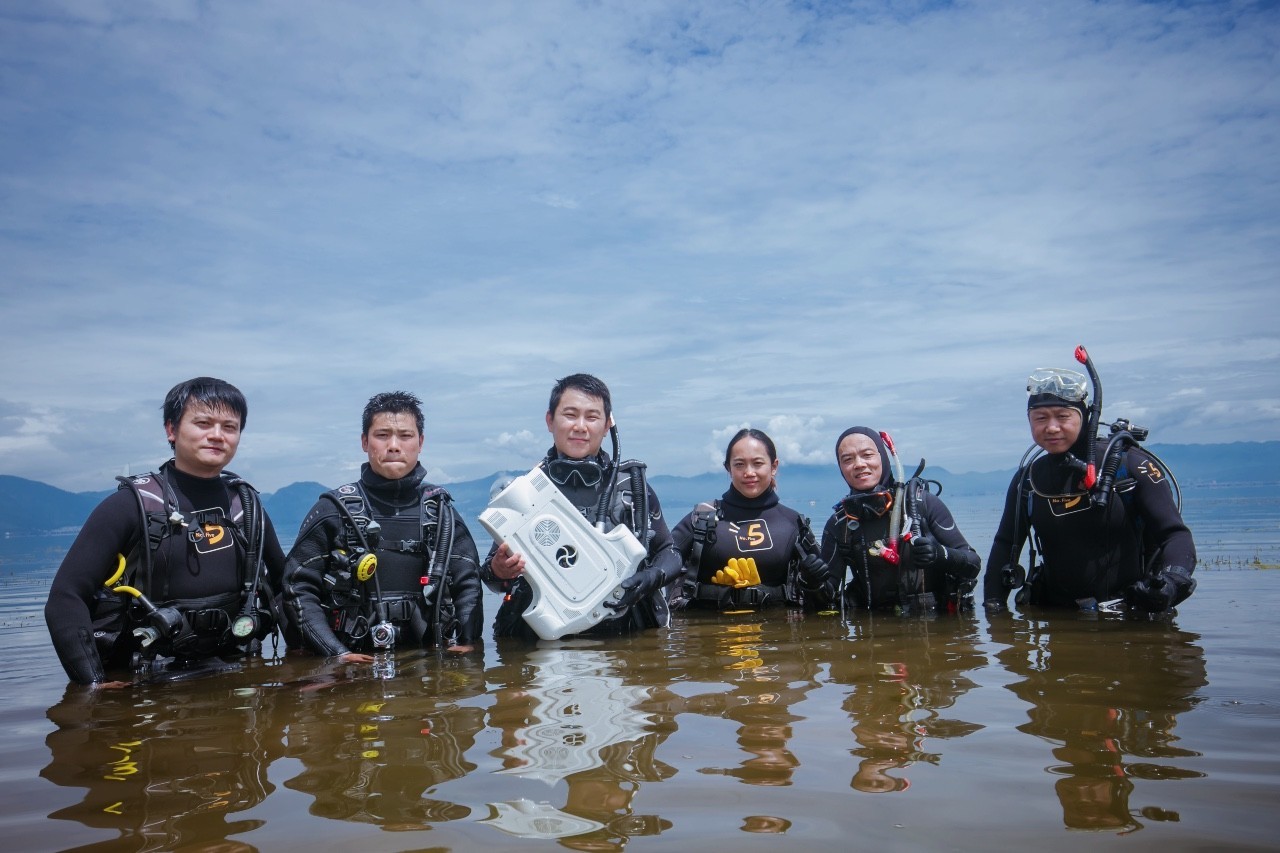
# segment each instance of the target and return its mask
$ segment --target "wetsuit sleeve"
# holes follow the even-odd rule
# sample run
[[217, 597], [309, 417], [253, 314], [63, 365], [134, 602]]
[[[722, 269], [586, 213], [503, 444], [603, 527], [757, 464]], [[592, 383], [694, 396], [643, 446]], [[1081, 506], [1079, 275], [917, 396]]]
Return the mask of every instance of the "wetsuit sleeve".
[[692, 525], [694, 514], [691, 512], [683, 517], [671, 531], [673, 545], [679, 555], [683, 564], [689, 559], [693, 544], [693, 529]]
[[491, 591], [504, 594], [510, 591], [516, 579], [500, 579], [492, 571], [492, 560], [498, 549], [498, 543], [494, 542], [483, 560], [480, 564], [479, 575], [481, 582]]
[[286, 556], [280, 543], [269, 514], [266, 518], [266, 528], [263, 552], [264, 562], [267, 572], [267, 577], [273, 591], [278, 593], [283, 589], [284, 573], [286, 562]]
[[450, 502], [448, 506], [452, 515], [453, 533], [452, 553], [449, 561], [448, 572], [449, 591], [453, 601], [458, 630], [457, 645], [476, 645], [481, 641], [483, 630], [483, 611], [478, 552], [474, 541], [462, 518]]
[[947, 558], [943, 568], [948, 574], [963, 580], [977, 579], [981, 569], [981, 559], [976, 551], [967, 541], [958, 527], [951, 512], [944, 502], [934, 494], [927, 492], [924, 496], [924, 520], [927, 533], [946, 548]]
[[1003, 569], [1019, 559], [1029, 533], [1030, 520], [1025, 512], [1018, 513], [1022, 473], [1020, 469], [1014, 476], [1008, 488], [1002, 516], [996, 532], [988, 559], [983, 588], [983, 601], [999, 601], [1002, 605], [1007, 601], [1009, 590], [1004, 586]]
[[90, 515], [65, 556], [52, 582], [44, 613], [54, 648], [69, 678], [81, 685], [107, 680], [93, 635], [94, 604], [105, 582], [117, 571], [119, 554], [128, 555], [138, 542], [143, 527], [133, 493], [121, 490], [105, 499]]
[[[263, 590], [264, 597], [268, 600], [272, 611], [272, 617], [277, 621], [279, 629], [286, 629], [287, 621], [283, 592], [286, 558], [270, 517], [266, 515], [265, 536], [263, 547], [263, 558], [266, 575], [263, 580], [269, 591]], [[283, 630], [287, 645], [292, 647], [296, 646], [295, 631]]]
[[657, 586], [662, 587], [677, 579], [683, 571], [683, 562], [680, 554], [676, 549], [672, 535], [665, 521], [658, 498], [651, 487], [646, 486], [648, 504], [650, 513], [649, 526], [653, 534], [648, 548], [647, 568], [657, 571]]
[[287, 618], [300, 633], [307, 646], [317, 653], [326, 656], [342, 655], [350, 651], [336, 636], [330, 624], [326, 605], [329, 597], [324, 579], [327, 566], [327, 554], [343, 546], [342, 521], [336, 508], [323, 498], [312, 509], [301, 525], [298, 537], [286, 560], [284, 571], [284, 600]]
[[1189, 575], [1193, 572], [1197, 558], [1192, 534], [1185, 524], [1177, 507], [1167, 470], [1143, 451], [1134, 447], [1125, 456], [1129, 476], [1136, 481], [1135, 505], [1142, 520], [1144, 542], [1148, 554], [1162, 553], [1154, 568], [1158, 571], [1174, 566], [1186, 569]]

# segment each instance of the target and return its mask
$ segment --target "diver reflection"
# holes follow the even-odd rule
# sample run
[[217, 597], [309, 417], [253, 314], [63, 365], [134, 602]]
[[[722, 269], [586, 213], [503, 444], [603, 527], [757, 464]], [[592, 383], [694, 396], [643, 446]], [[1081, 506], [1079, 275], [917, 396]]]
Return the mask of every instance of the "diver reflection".
[[[1144, 827], [1139, 817], [1154, 821], [1177, 821], [1178, 813], [1153, 805], [1134, 809], [1131, 803], [1135, 782], [1196, 778], [1203, 774], [1179, 767], [1173, 760], [1199, 755], [1177, 745], [1176, 717], [1198, 704], [1197, 691], [1207, 684], [1203, 651], [1196, 643], [1198, 635], [1180, 631], [1170, 623], [1067, 616], [1049, 622], [1006, 615], [991, 619], [991, 638], [1007, 646], [996, 655], [1009, 672], [1022, 678], [1008, 688], [1029, 704], [1028, 721], [1019, 730], [1057, 744], [1051, 754], [1060, 762], [1045, 769], [1057, 777], [1054, 786], [1066, 828], [1129, 833]], [[1144, 795], [1157, 790], [1144, 785]]]
[[789, 747], [793, 734], [792, 725], [802, 719], [791, 708], [816, 686], [817, 665], [801, 638], [799, 631], [803, 617], [799, 612], [774, 610], [767, 613], [727, 612], [718, 616], [715, 624], [705, 618], [690, 621], [690, 629], [682, 633], [672, 631], [682, 657], [704, 674], [705, 681], [723, 684], [725, 691], [697, 695], [683, 701], [684, 711], [736, 722], [737, 745], [746, 756], [737, 767], [709, 767], [700, 769], [700, 773], [732, 777], [745, 784], [765, 786], [789, 786], [800, 762]]
[[470, 807], [429, 796], [445, 783], [465, 776], [477, 767], [465, 759], [484, 723], [482, 709], [468, 706], [465, 701], [486, 691], [482, 663], [467, 656], [443, 656], [423, 652], [397, 657], [397, 677], [336, 681], [295, 692], [297, 704], [289, 727], [288, 755], [299, 760], [306, 770], [284, 783], [286, 787], [315, 797], [309, 812], [321, 817], [376, 825], [387, 831], [428, 830], [432, 824], [471, 818]]
[[225, 842], [229, 850], [240, 845], [230, 839], [262, 825], [263, 820], [229, 820], [230, 816], [260, 804], [274, 789], [266, 770], [282, 752], [282, 732], [278, 718], [271, 712], [270, 695], [255, 687], [198, 683], [166, 685], [162, 694], [151, 689], [103, 690], [71, 685], [59, 703], [48, 709], [46, 717], [58, 727], [45, 738], [52, 758], [39, 775], [60, 787], [87, 789], [83, 801], [51, 813], [49, 817], [117, 833], [117, 838], [81, 849], [144, 850], [176, 850], [186, 845]]
[[975, 620], [967, 614], [931, 619], [886, 618], [874, 613], [860, 613], [850, 621], [851, 656], [832, 656], [831, 681], [850, 686], [843, 707], [851, 716], [856, 747], [850, 753], [861, 759], [850, 786], [865, 793], [888, 793], [906, 791], [911, 784], [904, 770], [916, 763], [938, 764], [941, 760], [938, 741], [963, 737], [983, 728], [980, 724], [942, 717], [941, 712], [952, 707], [958, 699], [976, 685], [966, 674], [985, 665], [985, 658], [977, 649], [978, 634]]
[[556, 785], [563, 780], [567, 788], [563, 809], [523, 799], [490, 804], [491, 815], [484, 823], [522, 838], [553, 838], [574, 849], [621, 849], [630, 837], [658, 834], [672, 825], [654, 815], [635, 814], [633, 802], [642, 782], [668, 779], [676, 771], [655, 758], [657, 747], [673, 729], [664, 711], [669, 704], [662, 687], [627, 685], [615, 663], [616, 649], [605, 651], [575, 644], [564, 647], [510, 650], [508, 660], [488, 672], [488, 682], [499, 685], [491, 712], [491, 724], [502, 732], [502, 748], [495, 753], [504, 768], [498, 772]]

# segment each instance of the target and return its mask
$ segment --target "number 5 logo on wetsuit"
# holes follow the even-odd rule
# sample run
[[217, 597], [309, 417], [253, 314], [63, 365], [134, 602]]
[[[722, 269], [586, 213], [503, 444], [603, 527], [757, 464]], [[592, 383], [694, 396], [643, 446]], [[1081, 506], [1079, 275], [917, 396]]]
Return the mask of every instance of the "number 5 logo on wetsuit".
[[216, 508], [196, 512], [197, 523], [192, 525], [188, 535], [198, 554], [207, 554], [216, 552], [232, 546], [235, 538], [229, 535], [220, 509]]
[[772, 540], [765, 518], [728, 523], [728, 529], [734, 534], [739, 552], [766, 551], [772, 549]]

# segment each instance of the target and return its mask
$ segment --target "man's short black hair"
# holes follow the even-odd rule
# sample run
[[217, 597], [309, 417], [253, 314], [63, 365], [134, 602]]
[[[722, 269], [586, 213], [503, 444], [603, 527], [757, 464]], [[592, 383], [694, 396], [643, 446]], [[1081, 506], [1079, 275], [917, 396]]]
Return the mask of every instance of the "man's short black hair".
[[[247, 402], [242, 392], [234, 386], [220, 379], [209, 377], [196, 377], [174, 386], [166, 396], [162, 408], [164, 424], [176, 429], [191, 402], [199, 404], [211, 410], [226, 410], [238, 415], [242, 431], [247, 423]], [[170, 447], [174, 447], [174, 442], [170, 441]]]
[[421, 407], [421, 401], [415, 396], [407, 392], [399, 391], [378, 393], [370, 398], [363, 411], [362, 422], [362, 435], [367, 436], [375, 416], [381, 413], [391, 413], [396, 414], [413, 413], [419, 436], [424, 435], [424, 417]]
[[607, 385], [600, 379], [590, 374], [580, 373], [564, 377], [558, 380], [553, 387], [550, 397], [548, 413], [553, 416], [564, 393], [570, 389], [576, 390], [586, 395], [602, 399], [606, 418], [611, 417], [611, 397]]

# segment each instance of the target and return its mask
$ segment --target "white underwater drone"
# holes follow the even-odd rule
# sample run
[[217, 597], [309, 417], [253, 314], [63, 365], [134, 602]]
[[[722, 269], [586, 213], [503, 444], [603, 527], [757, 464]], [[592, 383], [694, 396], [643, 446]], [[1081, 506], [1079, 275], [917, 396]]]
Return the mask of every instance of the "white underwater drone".
[[620, 583], [634, 573], [648, 552], [624, 524], [606, 533], [589, 523], [540, 467], [534, 469], [504, 487], [478, 517], [481, 524], [499, 544], [504, 544], [527, 559], [524, 574], [533, 589], [533, 599], [523, 617], [541, 639], [552, 640], [582, 631], [618, 614], [603, 605], [610, 597], [621, 597]]

